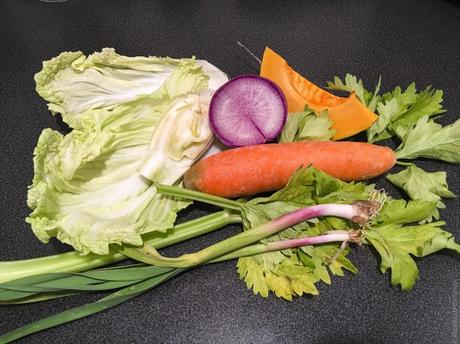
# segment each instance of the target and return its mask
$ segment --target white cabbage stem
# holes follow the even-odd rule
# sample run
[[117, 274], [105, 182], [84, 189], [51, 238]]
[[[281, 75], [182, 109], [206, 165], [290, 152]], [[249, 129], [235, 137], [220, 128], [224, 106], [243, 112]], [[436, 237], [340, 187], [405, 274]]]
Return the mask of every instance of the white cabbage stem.
[[155, 129], [146, 155], [139, 168], [141, 174], [146, 178], [158, 183], [173, 184], [182, 177], [185, 172], [209, 147], [212, 142], [213, 136], [209, 126], [208, 114], [209, 104], [211, 94], [207, 92], [200, 94], [191, 93], [180, 97], [172, 103], [158, 124]]

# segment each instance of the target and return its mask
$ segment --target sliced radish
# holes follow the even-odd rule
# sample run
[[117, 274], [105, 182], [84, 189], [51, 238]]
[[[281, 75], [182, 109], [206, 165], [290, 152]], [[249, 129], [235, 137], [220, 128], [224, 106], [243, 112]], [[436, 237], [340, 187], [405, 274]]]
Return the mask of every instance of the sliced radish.
[[286, 121], [287, 115], [287, 105], [285, 97], [283, 93], [278, 86], [268, 79], [255, 75], [243, 75], [230, 80], [219, 88], [214, 94], [211, 100], [209, 111], [209, 117], [211, 129], [222, 142], [227, 145], [233, 147], [245, 146], [259, 144], [275, 139], [280, 133]]

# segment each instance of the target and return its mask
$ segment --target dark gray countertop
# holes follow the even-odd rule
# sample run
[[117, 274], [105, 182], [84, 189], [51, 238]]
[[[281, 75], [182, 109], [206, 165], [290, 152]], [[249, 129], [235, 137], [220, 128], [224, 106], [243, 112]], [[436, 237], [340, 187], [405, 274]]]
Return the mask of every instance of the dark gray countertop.
[[[372, 86], [381, 74], [384, 90], [415, 81], [419, 87], [430, 85], [445, 90], [445, 107], [449, 110], [441, 122], [448, 123], [460, 117], [460, 9], [445, 1], [191, 1], [94, 1], [73, 0], [57, 3], [34, 0], [4, 1], [0, 2], [0, 214], [0, 260], [8, 260], [37, 257], [64, 251], [69, 248], [55, 242], [45, 246], [35, 238], [24, 220], [27, 214], [26, 189], [33, 176], [32, 153], [41, 130], [46, 127], [61, 128], [34, 90], [33, 74], [41, 69], [41, 62], [68, 50], [81, 50], [89, 54], [107, 46], [127, 55], [152, 55], [182, 57], [194, 55], [208, 60], [232, 76], [257, 72], [255, 63], [235, 42], [241, 41], [260, 57], [266, 44], [286, 57], [294, 68], [322, 86], [335, 75], [343, 76], [347, 71], [359, 76]], [[460, 258], [448, 253], [440, 253], [419, 260], [420, 278], [412, 292], [403, 292], [389, 285], [389, 276], [378, 273], [378, 259], [369, 249], [357, 247], [350, 256], [360, 270], [357, 275], [334, 278], [331, 286], [320, 285], [320, 295], [314, 298], [304, 297], [288, 302], [270, 296], [267, 300], [255, 295], [238, 279], [234, 261], [218, 264], [191, 271], [134, 300], [103, 313], [25, 338], [20, 343], [398, 343], [456, 343], [459, 334], [460, 308]], [[0, 334], [44, 316], [96, 299], [101, 295], [89, 295], [24, 306], [0, 307]], [[420, 165], [430, 171], [446, 170], [452, 191], [460, 195], [460, 179], [458, 166], [423, 160]], [[459, 199], [446, 200], [447, 209], [441, 213], [450, 230], [460, 239]], [[235, 232], [239, 229], [233, 227], [172, 249], [168, 253], [194, 249]], [[183, 218], [193, 218], [212, 210], [199, 205], [183, 212]], [[377, 179], [378, 185], [397, 195], [397, 191], [382, 179]]]

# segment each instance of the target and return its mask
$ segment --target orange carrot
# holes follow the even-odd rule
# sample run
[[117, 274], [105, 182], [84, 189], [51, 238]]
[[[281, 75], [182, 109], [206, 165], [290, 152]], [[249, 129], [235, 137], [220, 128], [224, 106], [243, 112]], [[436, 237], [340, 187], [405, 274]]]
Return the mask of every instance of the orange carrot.
[[305, 141], [290, 143], [266, 144], [237, 148], [215, 154], [200, 161], [190, 168], [184, 175], [184, 187], [216, 195], [232, 198], [251, 195], [268, 191], [279, 190], [287, 184], [289, 178], [299, 167], [311, 165], [330, 175], [345, 181], [355, 181], [368, 179], [382, 174], [391, 168], [396, 160], [395, 154], [390, 148], [361, 142]]

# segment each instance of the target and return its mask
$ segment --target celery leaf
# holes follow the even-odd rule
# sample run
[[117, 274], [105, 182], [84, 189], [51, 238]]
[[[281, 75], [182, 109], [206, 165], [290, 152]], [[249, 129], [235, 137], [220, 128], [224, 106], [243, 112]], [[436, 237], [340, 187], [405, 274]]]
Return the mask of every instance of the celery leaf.
[[296, 256], [284, 257], [275, 264], [270, 264], [270, 257], [277, 256], [282, 253], [274, 252], [250, 257], [239, 258], [237, 265], [238, 271], [240, 278], [245, 280], [247, 286], [252, 289], [255, 294], [259, 294], [263, 297], [268, 297], [269, 291], [272, 291], [276, 296], [290, 301], [295, 296], [300, 296], [305, 293], [315, 295], [319, 293], [315, 286], [317, 279], [311, 269], [303, 265]]
[[279, 142], [283, 143], [287, 142], [304, 141], [308, 140], [325, 141], [330, 140], [336, 132], [331, 127], [333, 123], [327, 114], [327, 110], [315, 113], [307, 108], [305, 112], [289, 113], [288, 116], [287, 121], [279, 138]]
[[374, 112], [376, 108], [376, 105], [380, 97], [378, 94], [380, 89], [381, 83], [381, 77], [377, 84], [373, 93], [372, 93], [365, 89], [364, 85], [362, 80], [350, 74], [346, 74], [344, 81], [342, 81], [339, 77], [335, 76], [333, 82], [329, 81], [327, 84], [327, 89], [349, 92], [354, 92], [360, 101], [366, 105], [370, 110]]
[[389, 198], [385, 203], [375, 220], [376, 223], [388, 225], [390, 224], [395, 225], [410, 224], [418, 222], [422, 222], [431, 221], [431, 218], [437, 213], [436, 202], [419, 200], [408, 201], [408, 202], [402, 199], [393, 199]]
[[413, 83], [403, 92], [399, 86], [392, 91], [387, 93], [382, 96], [382, 101], [377, 104], [377, 111], [379, 115], [379, 119], [368, 129], [367, 133], [369, 142], [376, 142], [385, 139], [390, 138], [393, 134], [389, 131], [389, 127], [392, 122], [400, 118], [416, 101], [417, 96], [416, 91], [415, 84]]
[[460, 119], [450, 125], [444, 127], [430, 120], [428, 115], [419, 119], [416, 125], [401, 136], [403, 142], [395, 153], [399, 159], [413, 159], [421, 157], [436, 159], [454, 163], [460, 163]]
[[[254, 293], [266, 297], [271, 290], [277, 296], [288, 300], [306, 293], [316, 295], [318, 292], [314, 284], [319, 281], [331, 284], [330, 273], [334, 275], [343, 276], [345, 270], [355, 273], [356, 269], [346, 257], [349, 249], [343, 250], [333, 262], [328, 261], [340, 250], [340, 243], [332, 243], [315, 247], [306, 247], [261, 254], [255, 256], [240, 258], [237, 264], [239, 276]], [[367, 199], [373, 188], [362, 183], [346, 183], [330, 176], [312, 167], [297, 170], [291, 178], [286, 187], [269, 197], [261, 197], [250, 200], [242, 205], [245, 231], [286, 213], [308, 205], [324, 203], [349, 203], [355, 200]], [[318, 235], [333, 230], [347, 230], [352, 224], [345, 220], [329, 217], [305, 222], [286, 229], [271, 237], [264, 239], [261, 243]]]
[[302, 247], [299, 251], [299, 256], [305, 266], [311, 266], [317, 279], [322, 281], [330, 285], [331, 283], [329, 272], [338, 276], [344, 276], [344, 269], [357, 274], [357, 269], [346, 256], [351, 249], [347, 248], [341, 252], [339, 256], [332, 262], [328, 261], [337, 253], [339, 248], [337, 244], [325, 244], [323, 245]]
[[[448, 188], [445, 172], [439, 172], [429, 173], [414, 165], [410, 165], [408, 168], [396, 174], [391, 174], [386, 177], [392, 183], [405, 191], [412, 200], [419, 200], [423, 201], [434, 202], [438, 208], [444, 209], [446, 205], [441, 201], [441, 197], [450, 198], [456, 197]], [[433, 216], [437, 219], [439, 218], [439, 214], [436, 208]]]
[[418, 94], [415, 101], [411, 107], [399, 118], [390, 124], [391, 131], [400, 137], [415, 124], [417, 123], [420, 118], [427, 116], [434, 116], [445, 112], [442, 106], [443, 96], [443, 91], [430, 88], [432, 87], [428, 87]]
[[381, 258], [380, 270], [385, 273], [389, 268], [391, 271], [391, 284], [395, 286], [399, 284], [402, 290], [408, 290], [412, 288], [419, 276], [419, 272], [416, 264], [412, 256], [417, 257], [422, 257], [443, 249], [450, 249], [460, 253], [460, 245], [455, 243], [452, 234], [441, 229], [443, 222], [436, 222], [427, 224], [401, 227], [393, 225], [386, 225], [375, 227], [366, 232], [366, 239], [377, 251]]

